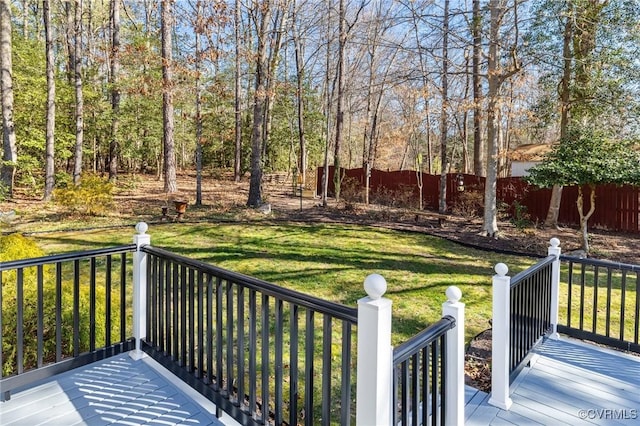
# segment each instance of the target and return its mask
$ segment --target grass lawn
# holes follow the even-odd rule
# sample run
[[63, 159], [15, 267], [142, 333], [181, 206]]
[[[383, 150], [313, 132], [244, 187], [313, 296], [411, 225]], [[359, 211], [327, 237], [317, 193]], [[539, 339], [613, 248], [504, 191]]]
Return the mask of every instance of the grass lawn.
[[[150, 226], [149, 232], [153, 245], [302, 292], [355, 307], [358, 299], [364, 296], [363, 281], [368, 274], [379, 273], [386, 278], [388, 285], [386, 296], [393, 301], [393, 344], [401, 343], [441, 316], [441, 304], [446, 300], [445, 291], [448, 286], [456, 284], [463, 292], [462, 300], [466, 305], [466, 341], [489, 327], [491, 312], [491, 280], [495, 263], [504, 262], [509, 266], [511, 276], [535, 263], [536, 259], [503, 255], [467, 248], [442, 239], [418, 233], [402, 232], [367, 226], [322, 224], [315, 225], [258, 223], [245, 224], [173, 223]], [[89, 231], [39, 234], [35, 236], [40, 246], [50, 254], [130, 243], [134, 232], [133, 228], [114, 228]]]

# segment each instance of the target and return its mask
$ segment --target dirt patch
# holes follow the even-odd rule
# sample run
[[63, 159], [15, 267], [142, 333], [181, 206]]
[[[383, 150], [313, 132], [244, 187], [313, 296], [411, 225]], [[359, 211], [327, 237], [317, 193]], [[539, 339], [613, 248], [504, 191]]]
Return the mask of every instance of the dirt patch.
[[470, 386], [488, 393], [491, 391], [491, 366], [492, 344], [492, 330], [489, 329], [482, 332], [473, 338], [466, 353], [465, 360], [465, 383]]

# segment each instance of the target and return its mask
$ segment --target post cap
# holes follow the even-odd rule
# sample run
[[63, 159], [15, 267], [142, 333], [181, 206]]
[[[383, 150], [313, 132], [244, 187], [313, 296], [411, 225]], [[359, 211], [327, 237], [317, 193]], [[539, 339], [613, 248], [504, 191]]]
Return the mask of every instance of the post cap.
[[560, 244], [560, 240], [557, 238], [555, 237], [550, 239], [550, 245], [555, 248], [559, 246]]
[[494, 269], [496, 273], [500, 276], [506, 276], [506, 275], [508, 272], [508, 268], [506, 264], [502, 263], [497, 263], [499, 264], [496, 264]]
[[367, 276], [364, 281], [364, 288], [368, 296], [372, 299], [380, 299], [385, 292], [387, 288], [387, 284], [385, 278], [379, 274], [374, 273]]
[[449, 302], [453, 303], [457, 303], [461, 298], [462, 297], [462, 293], [460, 289], [456, 286], [450, 286], [446, 289], [445, 293], [447, 297]]
[[145, 234], [148, 229], [148, 225], [144, 222], [140, 222], [136, 224], [135, 229], [137, 233], [141, 235]]

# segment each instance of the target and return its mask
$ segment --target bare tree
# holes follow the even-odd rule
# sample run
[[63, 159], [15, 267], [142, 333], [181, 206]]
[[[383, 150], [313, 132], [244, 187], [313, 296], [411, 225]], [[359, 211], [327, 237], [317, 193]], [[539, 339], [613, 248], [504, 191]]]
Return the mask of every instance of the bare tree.
[[327, 15], [325, 31], [325, 45], [326, 49], [325, 62], [324, 87], [324, 115], [325, 119], [324, 126], [324, 141], [325, 139], [322, 187], [322, 204], [325, 208], [328, 203], [329, 166], [329, 156], [331, 141], [331, 109], [333, 93], [330, 87], [330, 76], [331, 62], [330, 58], [331, 48], [331, 33], [332, 25], [331, 0], [327, 0]]
[[83, 155], [84, 133], [84, 102], [83, 91], [82, 68], [83, 51], [82, 46], [82, 0], [76, 0], [67, 4], [67, 12], [69, 17], [71, 14], [71, 8], [73, 5], [73, 18], [67, 19], [74, 26], [69, 32], [72, 38], [69, 44], [70, 52], [69, 56], [70, 72], [73, 76], [73, 82], [75, 90], [75, 147], [74, 158], [73, 181], [75, 185], [79, 185], [82, 171]]
[[109, 147], [109, 179], [114, 181], [117, 177], [118, 169], [118, 144], [120, 121], [120, 90], [118, 86], [119, 82], [120, 66], [120, 0], [111, 0], [110, 4], [111, 8], [110, 18], [111, 38], [111, 56], [110, 54], [111, 66], [110, 80], [111, 88], [111, 106], [112, 110], [111, 131], [111, 139]]
[[267, 148], [269, 143], [273, 119], [273, 111], [276, 89], [277, 78], [276, 73], [280, 57], [280, 51], [282, 47], [284, 30], [289, 16], [286, 6], [288, 2], [283, 2], [274, 9], [272, 16], [272, 28], [271, 32], [272, 36], [270, 46], [268, 50], [268, 68], [265, 73], [266, 83], [266, 102], [264, 112], [265, 116], [263, 130], [263, 141], [262, 143], [263, 159], [267, 159]]
[[174, 139], [174, 120], [172, 62], [172, 36], [173, 14], [173, 0], [161, 0], [161, 44], [163, 87], [163, 135], [164, 157], [164, 190], [167, 194], [177, 192], [176, 171], [175, 146]]
[[506, 40], [501, 37], [500, 31], [508, 11], [507, 0], [489, 0], [490, 21], [489, 46], [487, 72], [488, 87], [487, 96], [487, 143], [488, 147], [487, 160], [487, 174], [485, 184], [484, 213], [483, 234], [490, 237], [495, 237], [498, 230], [497, 225], [497, 199], [496, 195], [497, 187], [499, 132], [500, 125], [498, 120], [499, 114], [500, 89], [505, 81], [520, 70], [520, 66], [515, 54], [515, 47], [518, 41], [518, 31], [517, 0], [513, 7], [514, 41], [510, 52], [511, 62], [507, 67], [503, 67], [500, 61], [501, 55], [500, 46], [505, 45]]
[[235, 60], [234, 77], [234, 110], [235, 132], [234, 174], [235, 181], [239, 182], [241, 178], [242, 164], [241, 166], [242, 156], [242, 122], [241, 99], [241, 66], [240, 55], [241, 39], [240, 35], [241, 15], [241, 5], [240, 0], [235, 0], [234, 21]]
[[343, 138], [344, 120], [344, 78], [345, 56], [345, 48], [347, 36], [346, 19], [346, 10], [344, 0], [340, 0], [339, 5], [338, 20], [339, 24], [337, 73], [336, 117], [335, 130], [334, 159], [334, 188], [336, 201], [340, 199], [340, 186], [342, 181], [340, 156]]
[[55, 84], [54, 65], [54, 55], [53, 38], [51, 24], [51, 13], [49, 0], [43, 0], [43, 15], [46, 45], [46, 70], [47, 90], [46, 113], [45, 171], [45, 186], [43, 200], [49, 201], [52, 195], [55, 182], [55, 170], [54, 166], [55, 152], [55, 144], [54, 140], [55, 134], [55, 93], [56, 89]]
[[17, 155], [16, 139], [13, 115], [13, 106], [14, 102], [13, 89], [13, 80], [12, 51], [11, 18], [10, 1], [6, 0], [0, 0], [0, 84], [2, 108], [3, 148], [3, 161], [1, 169], [1, 179], [8, 196], [11, 197], [13, 193]]
[[443, 21], [442, 62], [441, 87], [442, 92], [440, 129], [441, 169], [439, 199], [439, 212], [442, 213], [446, 212], [447, 206], [447, 180], [448, 164], [447, 151], [449, 94], [448, 79], [449, 56], [448, 55], [449, 21], [449, 0], [444, 1]]
[[194, 33], [195, 41], [195, 93], [196, 97], [195, 101], [196, 149], [196, 206], [200, 206], [202, 203], [202, 135], [203, 130], [202, 109], [202, 95], [201, 72], [202, 53], [201, 42], [201, 34], [204, 30], [203, 11], [203, 5], [201, 0], [196, 1], [196, 12]]
[[249, 194], [247, 205], [253, 207], [259, 207], [262, 203], [262, 188], [263, 160], [262, 156], [265, 130], [265, 119], [268, 97], [267, 90], [269, 66], [269, 45], [273, 40], [270, 25], [271, 19], [275, 5], [270, 2], [260, 2], [254, 1], [253, 5], [254, 19], [257, 24], [257, 50], [255, 54], [255, 90], [254, 95], [251, 155], [250, 165], [251, 171]]
[[296, 77], [296, 82], [297, 88], [296, 93], [297, 115], [299, 145], [298, 168], [301, 178], [302, 185], [306, 185], [307, 155], [304, 114], [305, 110], [304, 95], [304, 87], [303, 87], [305, 75], [303, 43], [298, 32], [298, 24], [296, 20], [298, 3], [294, 0], [292, 11], [292, 34], [295, 51]]
[[382, 102], [386, 89], [389, 84], [389, 76], [399, 49], [396, 45], [390, 50], [381, 48], [384, 46], [383, 39], [390, 28], [389, 9], [384, 2], [379, 2], [376, 7], [375, 14], [372, 18], [373, 22], [368, 25], [368, 30], [366, 46], [368, 61], [368, 69], [366, 87], [366, 108], [363, 135], [363, 167], [366, 171], [365, 178], [365, 203], [369, 204], [370, 188], [370, 174], [375, 165], [380, 129]]
[[480, 12], [480, 0], [473, 0], [472, 25], [472, 35], [473, 39], [472, 58], [473, 92], [473, 124], [474, 154], [474, 173], [478, 176], [485, 176], [485, 147], [483, 143], [481, 126], [482, 120], [482, 88], [480, 70], [480, 66], [482, 50], [482, 24]]

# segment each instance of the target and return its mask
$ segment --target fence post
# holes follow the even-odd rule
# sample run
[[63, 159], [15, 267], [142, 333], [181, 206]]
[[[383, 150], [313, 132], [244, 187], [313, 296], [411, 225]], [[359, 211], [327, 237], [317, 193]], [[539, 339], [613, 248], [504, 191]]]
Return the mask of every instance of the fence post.
[[137, 233], [133, 238], [133, 243], [137, 246], [133, 256], [133, 331], [135, 342], [135, 350], [130, 352], [130, 357], [136, 360], [143, 358], [145, 353], [141, 350], [141, 340], [146, 337], [146, 301], [147, 279], [147, 254], [140, 250], [142, 246], [150, 244], [150, 235], [146, 234], [148, 226], [145, 222], [139, 222], [135, 227]]
[[559, 318], [559, 300], [560, 268], [560, 255], [561, 253], [560, 242], [558, 238], [550, 238], [550, 247], [548, 247], [548, 255], [555, 255], [556, 258], [552, 265], [551, 280], [551, 293], [550, 316], [550, 320], [552, 328], [550, 336], [551, 339], [559, 339], [559, 335], [557, 329]]
[[381, 275], [371, 274], [364, 280], [364, 287], [368, 296], [358, 300], [357, 354], [356, 424], [360, 426], [389, 426], [392, 421], [391, 411], [393, 382], [392, 381], [391, 313], [391, 300], [382, 297], [387, 287], [386, 281]]
[[503, 263], [497, 263], [494, 269], [497, 274], [493, 276], [493, 300], [492, 341], [492, 359], [491, 384], [492, 392], [488, 403], [504, 410], [509, 410], [512, 402], [509, 396], [509, 365], [510, 343], [510, 277], [506, 275], [508, 272], [508, 267]]
[[465, 346], [464, 342], [465, 332], [465, 304], [460, 302], [462, 294], [461, 290], [455, 286], [449, 286], [446, 291], [448, 301], [442, 304], [442, 308], [443, 316], [449, 315], [455, 318], [456, 326], [447, 332], [446, 343], [446, 367], [444, 380], [446, 384], [445, 392], [446, 404], [445, 411], [447, 425], [451, 425], [460, 426], [464, 425], [465, 411], [465, 389], [464, 366]]

